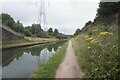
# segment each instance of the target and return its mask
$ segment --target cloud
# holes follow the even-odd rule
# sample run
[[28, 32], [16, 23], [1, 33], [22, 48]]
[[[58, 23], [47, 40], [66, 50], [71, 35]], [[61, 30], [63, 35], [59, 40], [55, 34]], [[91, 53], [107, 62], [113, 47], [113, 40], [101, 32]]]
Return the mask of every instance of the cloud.
[[[48, 28], [51, 27], [59, 29], [60, 32], [62, 32], [66, 34], [73, 34], [77, 28], [79, 28], [81, 29], [87, 21], [92, 20], [94, 19], [96, 15], [96, 11], [98, 7], [99, 0], [92, 0], [88, 2], [88, 0], [46, 0], [46, 4], [45, 7], [46, 11], [46, 15], [48, 26]], [[10, 0], [4, 0], [2, 3], [2, 12], [6, 12], [12, 15], [15, 20], [20, 20], [25, 26], [30, 25], [33, 23], [37, 23], [38, 21], [38, 19], [40, 7], [39, 4], [41, 3], [37, 2], [40, 0], [14, 0], [8, 1]]]
[[[38, 9], [36, 8], [37, 7], [28, 3], [22, 2], [9, 2], [9, 5], [8, 2], [3, 2], [2, 5], [2, 12], [5, 12], [11, 14], [14, 19], [17, 20], [21, 20], [19, 21], [23, 22], [24, 25], [29, 25], [30, 22], [31, 23], [36, 22], [37, 21]], [[24, 24], [27, 23], [28, 23], [28, 24]]]

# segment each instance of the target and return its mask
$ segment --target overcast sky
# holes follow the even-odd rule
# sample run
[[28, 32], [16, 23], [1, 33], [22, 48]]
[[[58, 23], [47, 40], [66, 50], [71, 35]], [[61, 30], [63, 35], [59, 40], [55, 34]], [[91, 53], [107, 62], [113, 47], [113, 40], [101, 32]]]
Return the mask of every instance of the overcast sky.
[[[72, 34], [74, 33], [76, 29], [84, 27], [85, 23], [90, 20], [93, 21], [95, 17], [97, 12], [96, 11], [98, 7], [98, 2], [99, 4], [100, 0], [46, 0], [45, 3], [46, 3], [45, 7], [46, 11], [46, 15], [48, 26], [46, 27], [50, 28], [48, 27], [56, 28], [61, 32], [65, 34]], [[2, 3], [2, 12], [8, 13], [16, 20], [20, 20], [23, 24], [25, 26], [31, 25], [31, 24], [39, 22], [38, 21], [39, 11], [40, 7], [39, 6], [40, 0], [3, 0]]]

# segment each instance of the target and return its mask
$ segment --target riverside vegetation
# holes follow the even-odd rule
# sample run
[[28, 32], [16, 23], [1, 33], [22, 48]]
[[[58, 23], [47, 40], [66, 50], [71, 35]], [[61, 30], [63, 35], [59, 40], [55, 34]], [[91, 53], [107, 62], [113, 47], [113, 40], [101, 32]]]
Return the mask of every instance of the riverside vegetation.
[[62, 61], [65, 55], [68, 43], [67, 41], [56, 54], [44, 64], [42, 66], [36, 73], [33, 77], [36, 78], [54, 78], [55, 76], [56, 71], [59, 65]]
[[13, 32], [15, 32], [20, 35], [22, 36], [33, 37], [45, 38], [49, 38], [54, 37], [60, 39], [67, 39], [69, 35], [66, 35], [59, 32], [58, 29], [54, 29], [54, 30], [51, 28], [48, 29], [48, 31], [44, 31], [41, 26], [40, 24], [36, 24], [34, 23], [30, 26], [24, 26], [19, 20], [15, 21], [12, 17], [12, 16], [7, 13], [4, 13], [0, 14], [1, 16], [2, 14], [2, 24], [3, 26], [2, 27]]
[[[115, 78], [117, 77], [120, 70], [118, 67], [118, 61], [119, 57], [118, 48], [118, 41], [117, 43], [118, 38], [117, 33], [118, 35], [117, 31], [117, 27], [113, 27], [113, 26], [109, 28], [107, 32], [106, 32], [104, 28], [98, 27], [96, 31], [96, 28], [91, 29], [91, 30], [85, 33], [75, 37], [72, 39], [74, 44], [73, 46], [74, 46], [75, 51], [78, 58], [78, 61], [85, 75], [84, 77], [93, 78]], [[90, 32], [92, 31], [93, 34], [90, 37], [89, 32]]]
[[104, 78], [111, 79], [109, 78], [118, 79], [120, 78], [119, 74], [120, 70], [119, 65], [119, 50], [118, 43], [119, 45], [118, 38], [118, 24], [119, 16], [118, 18], [120, 7], [119, 9], [120, 3], [120, 2], [100, 2], [98, 10], [97, 9], [97, 14], [93, 22], [92, 21], [88, 21], [82, 29], [77, 29], [72, 39], [74, 48], [78, 59], [79, 64], [82, 69], [83, 73], [84, 71], [84, 76], [82, 77], [89, 78]]
[[[0, 45], [3, 45], [0, 48], [7, 48], [21, 46], [27, 45], [31, 45], [39, 43], [53, 42], [61, 40], [65, 40], [69, 38], [70, 37], [72, 36], [70, 35], [66, 35], [59, 32], [58, 29], [54, 29], [54, 30], [51, 28], [48, 29], [48, 31], [44, 31], [41, 27], [40, 24], [36, 24], [34, 23], [30, 26], [25, 26], [27, 27], [23, 26], [23, 24], [18, 20], [16, 21], [11, 17], [12, 16], [6, 13], [5, 13], [0, 14], [2, 15], [2, 23], [0, 23], [0, 29], [2, 29], [4, 33], [3, 32], [2, 39], [2, 43], [1, 41]], [[22, 38], [15, 38], [15, 36], [18, 37], [18, 36]]]

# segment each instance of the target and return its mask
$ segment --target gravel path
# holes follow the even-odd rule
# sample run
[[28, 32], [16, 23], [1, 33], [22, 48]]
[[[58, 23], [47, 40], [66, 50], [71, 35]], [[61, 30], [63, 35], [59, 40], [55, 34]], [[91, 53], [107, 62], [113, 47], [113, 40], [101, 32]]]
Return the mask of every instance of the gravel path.
[[65, 57], [63, 61], [59, 66], [56, 72], [56, 73], [55, 77], [58, 78], [81, 78], [82, 77], [82, 73], [77, 62], [76, 55], [75, 57], [74, 49], [73, 49], [71, 40], [70, 40], [68, 45], [67, 50]]

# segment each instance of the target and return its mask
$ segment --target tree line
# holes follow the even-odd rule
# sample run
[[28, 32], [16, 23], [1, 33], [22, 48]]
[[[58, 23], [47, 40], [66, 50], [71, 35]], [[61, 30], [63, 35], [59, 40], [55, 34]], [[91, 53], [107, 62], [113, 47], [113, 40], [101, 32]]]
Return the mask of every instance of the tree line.
[[55, 37], [61, 39], [67, 39], [68, 37], [68, 36], [59, 32], [58, 29], [54, 29], [53, 31], [53, 28], [49, 28], [48, 31], [45, 31], [42, 29], [40, 24], [36, 24], [34, 23], [30, 26], [25, 26], [27, 27], [23, 26], [23, 25], [19, 20], [15, 21], [12, 17], [12, 16], [7, 13], [3, 13], [1, 14], [2, 16], [2, 24], [10, 28], [16, 32], [22, 34], [23, 36], [34, 37], [47, 38], [51, 37]]
[[97, 9], [97, 13], [95, 18], [93, 22], [92, 21], [88, 21], [85, 25], [81, 30], [79, 29], [78, 28], [74, 34], [75, 35], [77, 35], [81, 33], [85, 32], [91, 28], [96, 26], [99, 25], [106, 25], [104, 26], [108, 25], [117, 24], [118, 21], [117, 20], [120, 9], [120, 1], [118, 2], [102, 2], [102, 0], [99, 4], [99, 8]]

